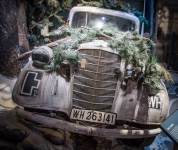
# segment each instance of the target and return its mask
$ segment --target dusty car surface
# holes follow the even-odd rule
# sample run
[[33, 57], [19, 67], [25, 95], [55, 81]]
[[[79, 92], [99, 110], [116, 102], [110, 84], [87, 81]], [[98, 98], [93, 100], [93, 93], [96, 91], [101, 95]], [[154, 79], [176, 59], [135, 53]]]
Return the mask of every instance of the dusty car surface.
[[[83, 43], [78, 46], [78, 50], [81, 57], [77, 65], [68, 65], [68, 67], [61, 71], [61, 74], [51, 73], [53, 74], [46, 73], [45, 70], [37, 66], [45, 64], [49, 62], [53, 52], [51, 48], [43, 46], [33, 50], [32, 57], [33, 61], [30, 61], [24, 68], [19, 76], [13, 91], [13, 101], [27, 110], [17, 108], [17, 114], [33, 121], [72, 132], [93, 136], [104, 137], [108, 137], [117, 138], [127, 145], [131, 142], [138, 146], [142, 146], [149, 145], [153, 140], [155, 136], [161, 132], [159, 126], [166, 117], [167, 116], [168, 102], [169, 101], [167, 92], [163, 83], [160, 81], [163, 89], [153, 96], [149, 94], [147, 85], [140, 84], [138, 81], [132, 80], [128, 80], [127, 85], [123, 85], [123, 79], [126, 75], [127, 64], [125, 59], [120, 56], [117, 51], [108, 47], [107, 42], [99, 40], [87, 43]], [[69, 26], [76, 28], [89, 25], [95, 26], [99, 28], [106, 24], [114, 26], [123, 31], [139, 31], [140, 22], [134, 15], [123, 12], [91, 7], [75, 7], [71, 9], [69, 17]], [[35, 116], [31, 111], [39, 112], [39, 110], [44, 110], [48, 113], [52, 112], [56, 114], [58, 119], [47, 117], [40, 115]]]

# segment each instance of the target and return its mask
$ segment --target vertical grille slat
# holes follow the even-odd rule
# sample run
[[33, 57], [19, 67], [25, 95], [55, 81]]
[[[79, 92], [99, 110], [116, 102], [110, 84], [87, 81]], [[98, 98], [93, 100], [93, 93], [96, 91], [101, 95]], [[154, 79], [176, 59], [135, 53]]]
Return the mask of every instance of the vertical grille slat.
[[[111, 53], [106, 51], [93, 49], [89, 50], [79, 50], [80, 58], [74, 77], [73, 94], [73, 107], [76, 108], [87, 109], [103, 111], [111, 111], [112, 104], [114, 99], [115, 91], [117, 85], [118, 75], [117, 73], [120, 66], [120, 63], [121, 59], [119, 55]], [[81, 63], [80, 63], [82, 59], [86, 59], [86, 63], [85, 68], [81, 68]]]

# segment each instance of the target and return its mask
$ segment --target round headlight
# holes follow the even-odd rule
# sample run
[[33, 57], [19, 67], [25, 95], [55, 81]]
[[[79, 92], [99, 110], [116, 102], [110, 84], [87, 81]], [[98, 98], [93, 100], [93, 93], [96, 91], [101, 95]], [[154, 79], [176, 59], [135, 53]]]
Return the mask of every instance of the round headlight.
[[49, 64], [51, 60], [53, 53], [52, 49], [46, 46], [42, 46], [40, 47], [39, 47], [33, 50], [32, 55], [32, 59], [35, 66], [43, 67], [45, 65]]

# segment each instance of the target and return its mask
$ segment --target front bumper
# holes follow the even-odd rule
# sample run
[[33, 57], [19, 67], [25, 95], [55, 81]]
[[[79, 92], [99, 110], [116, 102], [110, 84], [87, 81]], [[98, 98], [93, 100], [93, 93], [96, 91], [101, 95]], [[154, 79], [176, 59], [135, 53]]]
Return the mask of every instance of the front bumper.
[[62, 120], [57, 119], [44, 116], [34, 113], [28, 112], [18, 107], [15, 108], [17, 116], [18, 116], [26, 119], [37, 123], [42, 124], [55, 128], [59, 128], [66, 131], [82, 134], [90, 136], [104, 137], [108, 137], [124, 139], [129, 138], [129, 139], [140, 138], [146, 138], [155, 136], [161, 132], [162, 130], [159, 128], [148, 130], [149, 129], [140, 130], [136, 130], [118, 129], [110, 129], [93, 127], [89, 126], [85, 126], [76, 124]]

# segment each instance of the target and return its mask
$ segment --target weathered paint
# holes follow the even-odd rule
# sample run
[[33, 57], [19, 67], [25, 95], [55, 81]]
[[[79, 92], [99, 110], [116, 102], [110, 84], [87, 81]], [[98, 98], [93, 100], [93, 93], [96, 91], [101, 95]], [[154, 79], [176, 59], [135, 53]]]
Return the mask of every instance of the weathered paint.
[[[45, 73], [45, 71], [34, 67], [33, 66], [32, 62], [29, 62], [27, 66], [23, 70], [18, 79], [13, 92], [13, 99], [16, 103], [25, 107], [35, 108], [42, 109], [60, 111], [64, 112], [69, 115], [72, 107], [73, 75], [69, 83], [61, 76], [54, 73], [50, 74]], [[122, 88], [122, 82], [126, 66], [125, 60], [121, 60], [120, 69], [118, 76], [118, 81], [113, 104], [111, 112], [117, 113], [117, 120], [124, 120], [138, 123], [143, 124], [152, 124], [158, 125], [165, 119], [167, 115], [168, 101], [169, 101], [167, 92], [163, 84], [163, 89], [155, 96], [158, 96], [161, 102], [161, 106], [160, 109], [155, 109], [150, 107], [149, 100], [150, 97], [148, 93], [148, 86], [142, 84], [141, 88], [136, 87], [141, 83], [136, 82], [138, 81], [133, 81], [129, 80], [127, 84], [127, 88], [126, 90]], [[38, 90], [38, 94], [36, 97], [26, 96], [20, 95], [21, 89], [27, 70], [39, 71], [43, 72], [43, 77], [40, 85]], [[100, 47], [102, 41], [94, 41], [96, 42], [91, 42], [79, 45], [79, 50], [88, 48], [89, 49], [102, 49], [102, 50], [117, 54], [117, 52], [106, 46], [107, 43], [103, 41], [103, 45], [106, 47]]]

